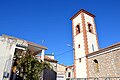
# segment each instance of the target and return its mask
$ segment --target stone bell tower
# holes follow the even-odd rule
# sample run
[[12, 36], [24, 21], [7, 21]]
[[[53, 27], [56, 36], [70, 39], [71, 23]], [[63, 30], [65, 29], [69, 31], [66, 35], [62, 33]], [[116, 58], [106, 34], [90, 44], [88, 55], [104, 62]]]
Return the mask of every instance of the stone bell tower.
[[98, 44], [98, 40], [96, 30], [96, 26], [94, 20], [95, 15], [94, 17], [94, 15], [82, 9], [79, 11], [71, 18], [72, 22], [72, 32], [73, 38], [74, 54], [74, 70], [75, 68], [74, 72], [75, 78], [85, 78], [89, 77], [88, 70], [88, 58], [87, 60], [86, 55], [98, 50], [99, 46]]

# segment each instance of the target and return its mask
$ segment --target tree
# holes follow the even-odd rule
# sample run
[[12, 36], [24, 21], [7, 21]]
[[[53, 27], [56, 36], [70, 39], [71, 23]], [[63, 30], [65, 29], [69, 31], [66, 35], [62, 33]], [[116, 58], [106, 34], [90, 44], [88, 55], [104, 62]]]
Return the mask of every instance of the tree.
[[18, 59], [17, 61], [18, 63], [17, 67], [19, 72], [19, 76], [22, 77], [23, 80], [40, 80], [41, 74], [41, 73], [44, 69], [49, 68], [50, 70], [50, 64], [49, 63], [40, 61], [40, 62], [36, 59], [38, 58], [34, 58], [36, 57], [30, 54], [33, 53], [29, 50], [25, 51], [27, 52], [19, 51], [17, 51], [18, 55], [17, 53], [16, 56]]

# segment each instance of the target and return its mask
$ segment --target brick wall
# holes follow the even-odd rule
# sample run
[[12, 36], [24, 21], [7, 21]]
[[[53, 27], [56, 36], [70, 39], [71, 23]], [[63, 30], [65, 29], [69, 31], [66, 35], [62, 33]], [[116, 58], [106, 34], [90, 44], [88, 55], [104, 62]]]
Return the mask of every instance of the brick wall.
[[[89, 67], [89, 77], [120, 77], [120, 50], [113, 50], [115, 51], [108, 52], [101, 55], [96, 56], [94, 57], [88, 58], [88, 61], [89, 65], [88, 63]], [[98, 62], [99, 63], [95, 63], [94, 59], [95, 61], [95, 58]]]

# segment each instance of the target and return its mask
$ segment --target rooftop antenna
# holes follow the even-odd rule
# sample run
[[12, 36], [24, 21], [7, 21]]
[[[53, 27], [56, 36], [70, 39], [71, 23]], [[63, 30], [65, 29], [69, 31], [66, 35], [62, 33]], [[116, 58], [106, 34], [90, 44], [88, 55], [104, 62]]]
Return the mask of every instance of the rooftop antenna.
[[46, 40], [42, 40], [42, 45], [45, 41]]
[[72, 44], [67, 44], [67, 46], [73, 48], [74, 50], [74, 46], [70, 45]]
[[52, 52], [53, 57], [54, 56], [54, 52]]

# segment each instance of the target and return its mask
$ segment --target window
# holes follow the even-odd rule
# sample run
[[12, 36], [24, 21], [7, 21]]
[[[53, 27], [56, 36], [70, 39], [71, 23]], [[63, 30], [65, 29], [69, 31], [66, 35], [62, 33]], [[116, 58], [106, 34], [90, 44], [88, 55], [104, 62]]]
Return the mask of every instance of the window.
[[80, 26], [78, 24], [76, 27], [76, 35], [80, 33]]
[[95, 58], [94, 61], [95, 63], [99, 63], [98, 62]]
[[94, 60], [94, 68], [95, 72], [99, 72], [99, 67], [98, 60], [94, 59], [93, 62]]
[[68, 73], [68, 77], [71, 77], [71, 75], [69, 71]]
[[64, 78], [64, 76], [57, 76], [57, 78]]
[[66, 67], [66, 72], [68, 70]]
[[94, 53], [94, 45], [92, 43], [92, 49]]
[[92, 26], [89, 22], [88, 24], [88, 30], [91, 34], [92, 32]]
[[78, 48], [80, 48], [80, 44], [79, 43]]
[[81, 58], [79, 58], [79, 62], [81, 62]]

